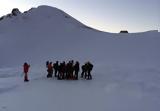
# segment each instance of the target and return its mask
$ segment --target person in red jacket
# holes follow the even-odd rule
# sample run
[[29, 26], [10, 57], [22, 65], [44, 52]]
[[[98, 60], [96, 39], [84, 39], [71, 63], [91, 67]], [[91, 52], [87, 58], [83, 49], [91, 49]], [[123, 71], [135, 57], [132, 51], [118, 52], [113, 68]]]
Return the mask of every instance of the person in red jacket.
[[30, 65], [25, 62], [23, 66], [24, 72], [24, 82], [28, 82], [29, 81], [28, 78], [28, 73]]
[[47, 78], [52, 78], [53, 72], [53, 67], [52, 62], [49, 62], [48, 67], [47, 65], [48, 70], [47, 68], [48, 73]]

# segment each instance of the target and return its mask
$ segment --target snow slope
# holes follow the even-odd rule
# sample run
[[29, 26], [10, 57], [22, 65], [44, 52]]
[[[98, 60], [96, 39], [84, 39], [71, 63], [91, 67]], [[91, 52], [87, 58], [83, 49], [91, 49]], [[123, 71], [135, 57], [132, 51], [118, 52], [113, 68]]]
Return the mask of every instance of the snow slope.
[[[160, 53], [159, 49], [160, 45], [160, 33], [156, 31], [151, 31], [139, 33], [119, 34], [114, 34], [100, 31], [90, 28], [79, 22], [67, 14], [60, 10], [49, 6], [39, 6], [38, 8], [34, 8], [24, 13], [20, 13], [16, 16], [8, 17], [0, 21], [0, 79], [0, 111], [54, 111], [99, 111], [159, 111], [160, 107]], [[89, 60], [94, 64], [93, 77], [92, 81], [81, 80], [75, 81], [59, 81], [54, 78], [49, 80], [45, 78], [46, 74], [45, 63], [46, 60], [52, 60], [53, 62], [57, 60], [62, 61], [67, 61], [71, 59], [79, 60], [81, 64]], [[22, 76], [22, 65], [26, 61], [31, 64], [30, 77], [30, 83], [23, 83]]]

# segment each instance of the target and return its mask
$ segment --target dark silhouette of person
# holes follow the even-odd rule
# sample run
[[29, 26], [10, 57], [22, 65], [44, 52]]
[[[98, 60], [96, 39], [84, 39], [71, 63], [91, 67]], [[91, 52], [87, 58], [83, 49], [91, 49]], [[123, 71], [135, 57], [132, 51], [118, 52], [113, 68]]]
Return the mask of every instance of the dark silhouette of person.
[[70, 60], [67, 67], [68, 75], [68, 79], [74, 79], [73, 74], [74, 70], [73, 63], [74, 63], [72, 59], [71, 62]]
[[74, 61], [72, 59], [70, 62], [70, 79], [72, 79], [73, 81], [74, 77], [73, 75], [74, 69]]
[[64, 60], [63, 62], [62, 65], [63, 63], [62, 72], [63, 74], [62, 79], [65, 79], [66, 71], [66, 64]]
[[57, 76], [58, 73], [59, 68], [58, 70], [59, 67], [59, 62], [57, 60], [55, 64], [54, 62], [53, 68], [54, 66], [54, 76], [57, 77], [58, 75]]
[[81, 66], [82, 71], [81, 75], [81, 79], [82, 78], [87, 76], [87, 64], [85, 64]]
[[53, 73], [53, 69], [52, 62], [50, 62], [47, 67], [48, 68], [47, 71], [48, 73], [47, 78], [52, 78]]
[[92, 78], [91, 72], [93, 68], [93, 63], [92, 65], [89, 61], [86, 65], [87, 69], [87, 78], [85, 76], [85, 78], [91, 80], [89, 79], [93, 79]]
[[70, 70], [69, 69], [70, 65], [69, 61], [66, 65], [66, 73], [65, 78], [68, 79], [69, 79], [69, 74]]
[[65, 76], [66, 66], [64, 60], [63, 63], [60, 63], [59, 68], [58, 79], [61, 80], [65, 78]]
[[64, 71], [65, 69], [65, 74], [64, 78], [67, 79], [71, 79], [73, 75], [73, 70], [72, 72], [73, 68], [72, 63], [70, 60], [66, 65], [65, 63]]
[[78, 80], [78, 76], [79, 68], [79, 62], [77, 60], [74, 66], [75, 76], [74, 78], [77, 80]]
[[28, 77], [28, 73], [30, 66], [29, 64], [25, 62], [23, 66], [24, 74], [24, 82], [28, 82], [29, 81]]

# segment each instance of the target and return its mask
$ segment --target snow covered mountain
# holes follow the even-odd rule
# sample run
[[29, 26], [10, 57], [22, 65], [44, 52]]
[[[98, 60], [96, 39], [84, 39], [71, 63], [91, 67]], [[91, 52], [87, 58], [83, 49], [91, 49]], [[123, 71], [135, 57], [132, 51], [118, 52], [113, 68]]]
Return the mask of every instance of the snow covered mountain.
[[58, 57], [55, 55], [61, 55], [61, 53], [57, 53], [61, 51], [63, 55], [64, 53], [63, 52], [67, 50], [65, 45], [69, 45], [68, 50], [71, 46], [69, 42], [69, 41], [73, 39], [74, 39], [78, 38], [75, 36], [78, 30], [85, 26], [70, 16], [58, 9], [46, 6], [41, 6], [39, 7], [34, 9], [34, 8], [24, 13], [20, 13], [16, 16], [14, 16], [4, 17], [4, 19], [0, 21], [0, 36], [1, 44], [0, 42], [1, 52], [1, 61], [2, 61], [0, 66], [8, 64], [17, 63], [21, 63], [26, 60], [26, 61], [31, 60], [35, 61], [36, 58], [39, 62], [39, 60], [45, 58]]
[[[94, 62], [100, 61], [104, 61], [107, 63], [113, 62], [118, 62], [122, 63], [127, 61], [136, 62], [135, 60], [140, 60], [137, 62], [144, 63], [157, 62], [156, 58], [160, 56], [158, 49], [159, 45], [159, 33], [154, 32], [154, 34], [151, 32], [135, 34], [114, 34], [102, 32], [90, 28], [79, 22], [64, 12], [56, 8], [51, 7], [47, 6], [40, 6], [37, 8], [33, 8], [23, 13], [18, 12], [17, 16], [4, 17], [0, 22], [0, 48], [1, 52], [0, 57], [0, 67], [20, 65], [25, 61], [28, 61], [33, 64], [41, 64], [45, 61], [49, 59], [53, 60], [66, 60], [73, 59], [82, 61], [86, 61], [90, 60]], [[155, 59], [153, 61], [150, 59]]]
[[[118, 34], [98, 31], [87, 26], [79, 22], [69, 15], [59, 9], [47, 6], [40, 6], [37, 8], [33, 8], [28, 11], [21, 13], [18, 9], [14, 9], [11, 14], [4, 16], [0, 19], [0, 111], [80, 111], [159, 111], [160, 107], [160, 49], [159, 51], [160, 43], [160, 33], [157, 31], [150, 31], [138, 33]], [[48, 60], [57, 61], [55, 60], [64, 61], [72, 60], [71, 59], [80, 61], [81, 65], [86, 61], [90, 61], [94, 64], [93, 73], [93, 81], [86, 81], [82, 79], [75, 81], [59, 81], [54, 78], [52, 79], [46, 79], [46, 75], [45, 62]], [[28, 62], [32, 65], [29, 74], [30, 82], [23, 85], [22, 72], [22, 66], [24, 62]]]

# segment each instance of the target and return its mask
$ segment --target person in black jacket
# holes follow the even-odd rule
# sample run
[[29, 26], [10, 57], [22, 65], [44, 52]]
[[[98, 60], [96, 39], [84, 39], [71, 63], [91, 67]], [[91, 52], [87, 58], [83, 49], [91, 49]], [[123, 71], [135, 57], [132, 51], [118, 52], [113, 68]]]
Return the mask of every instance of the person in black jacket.
[[74, 68], [73, 64], [73, 60], [71, 61], [69, 61], [66, 66], [66, 79], [72, 80], [73, 78], [74, 80], [73, 76]]
[[66, 72], [65, 79], [69, 79], [69, 71], [70, 63], [68, 63], [70, 62], [66, 63], [66, 69], [65, 74]]
[[70, 79], [73, 80], [74, 78], [73, 74], [74, 70], [74, 61], [72, 59], [70, 62], [70, 68], [69, 66], [70, 74]]
[[88, 61], [86, 65], [87, 69], [87, 76], [84, 78], [88, 79], [92, 79], [92, 77], [91, 72], [93, 68], [93, 64], [92, 64], [89, 62]]
[[79, 62], [77, 60], [74, 66], [75, 75], [74, 75], [76, 80], [78, 80], [78, 76], [79, 68]]
[[82, 78], [87, 76], [87, 64], [85, 64], [81, 66], [82, 71], [81, 75], [81, 79]]
[[54, 76], [57, 77], [58, 75], [56, 74], [58, 74], [59, 62], [57, 60], [55, 64], [54, 62], [53, 68], [54, 66]]
[[61, 63], [60, 62], [58, 74], [58, 79], [60, 80], [65, 79], [66, 66], [65, 62]]
[[65, 61], [63, 61], [62, 66], [62, 79], [65, 79], [66, 71], [66, 65]]

